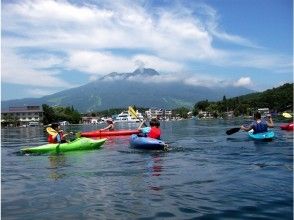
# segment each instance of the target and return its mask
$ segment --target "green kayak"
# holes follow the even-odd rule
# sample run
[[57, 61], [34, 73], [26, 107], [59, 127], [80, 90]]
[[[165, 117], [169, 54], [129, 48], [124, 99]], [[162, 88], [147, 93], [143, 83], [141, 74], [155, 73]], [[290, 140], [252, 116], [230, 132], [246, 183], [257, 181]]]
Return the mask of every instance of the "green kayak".
[[58, 144], [46, 144], [41, 146], [33, 147], [26, 147], [21, 149], [21, 152], [26, 153], [50, 153], [65, 152], [69, 151], [88, 150], [97, 149], [101, 147], [105, 142], [107, 140], [106, 138], [102, 139], [98, 139], [94, 140], [89, 138], [81, 137], [82, 138], [78, 138], [71, 142]]

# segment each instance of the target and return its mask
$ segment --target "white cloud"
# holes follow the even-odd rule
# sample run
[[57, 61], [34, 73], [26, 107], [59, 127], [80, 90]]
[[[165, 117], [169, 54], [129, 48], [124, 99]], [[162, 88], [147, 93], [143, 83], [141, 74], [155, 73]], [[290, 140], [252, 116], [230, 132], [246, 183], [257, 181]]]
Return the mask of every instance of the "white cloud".
[[[2, 58], [1, 73], [1, 81], [4, 83], [11, 83], [15, 84], [32, 86], [51, 87], [69, 88], [73, 86], [57, 77], [53, 75], [54, 73], [44, 70], [38, 70], [38, 68], [42, 66], [47, 61], [41, 62], [43, 61], [38, 62], [30, 60], [26, 60], [26, 59], [12, 52], [7, 49], [4, 49], [5, 53], [5, 56], [2, 55], [1, 60]], [[50, 60], [49, 63], [52, 63]], [[55, 60], [53, 63], [56, 63]]]
[[99, 75], [104, 75], [111, 72], [115, 72], [118, 70], [121, 72], [130, 72], [137, 68], [139, 68], [143, 66], [147, 67], [151, 67], [159, 71], [178, 71], [184, 68], [182, 65], [178, 63], [159, 58], [159, 57], [147, 55], [141, 54], [143, 55], [136, 55], [133, 57], [129, 57], [129, 58], [121, 56], [116, 56], [109, 52], [98, 52], [80, 51], [76, 51], [71, 54], [67, 63], [67, 67], [73, 69], [86, 72], [92, 75], [94, 74]]
[[37, 97], [44, 96], [50, 94], [54, 94], [52, 93], [59, 92], [53, 89], [47, 90], [49, 89], [37, 88], [33, 88], [31, 89], [27, 89], [27, 94], [31, 97]]
[[184, 66], [180, 63], [175, 61], [164, 59], [159, 58], [159, 57], [147, 55], [140, 54], [135, 56], [131, 59], [133, 63], [138, 64], [138, 62], [142, 64], [144, 64], [145, 67], [151, 67], [161, 72], [171, 71], [176, 72], [177, 72], [184, 69]]
[[[2, 44], [6, 49], [2, 51], [3, 66], [2, 71], [2, 81], [26, 85], [35, 85], [67, 88], [71, 86], [57, 75], [64, 69], [77, 70], [89, 74], [91, 80], [96, 79], [98, 75], [102, 75], [112, 72], [129, 72], [140, 66], [150, 67], [162, 72], [174, 72], [174, 76], [164, 75], [167, 81], [182, 77], [181, 72], [190, 68], [188, 64], [199, 62], [203, 64], [225, 67], [255, 68], [268, 69], [278, 72], [286, 72], [293, 68], [292, 58], [265, 51], [259, 52], [261, 46], [241, 36], [228, 33], [221, 28], [218, 12], [209, 5], [192, 2], [191, 7], [185, 5], [180, 1], [165, 8], [156, 7], [149, 9], [145, 7], [142, 1], [130, 1], [126, 0], [118, 1], [84, 1], [72, 3], [66, 0], [59, 1], [49, 0], [44, 1], [31, 0], [16, 1], [2, 3]], [[213, 41], [217, 38], [230, 44], [236, 44], [246, 48], [246, 52], [237, 52], [233, 50], [216, 48]], [[217, 84], [221, 79], [200, 77], [196, 75], [185, 81], [190, 84], [208, 85], [209, 81]], [[60, 71], [48, 71], [53, 68], [60, 69]], [[19, 56], [18, 50], [22, 50], [23, 56]], [[63, 57], [53, 55], [61, 53]]]
[[251, 86], [253, 84], [250, 77], [241, 77], [241, 78], [237, 80], [234, 84], [234, 86], [239, 87], [244, 87]]
[[104, 75], [104, 74], [117, 71], [118, 69], [122, 72], [125, 72], [134, 69], [135, 67], [134, 63], [130, 62], [130, 60], [126, 58], [112, 55], [111, 53], [94, 52], [86, 51], [74, 51], [70, 56], [67, 64], [66, 64], [69, 68], [76, 69], [82, 71], [84, 71], [91, 74]]

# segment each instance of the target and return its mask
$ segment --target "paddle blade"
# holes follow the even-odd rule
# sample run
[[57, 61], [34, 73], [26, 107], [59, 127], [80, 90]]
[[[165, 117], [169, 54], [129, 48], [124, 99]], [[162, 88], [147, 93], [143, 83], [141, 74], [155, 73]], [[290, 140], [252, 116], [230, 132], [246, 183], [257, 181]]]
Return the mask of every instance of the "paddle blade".
[[292, 115], [286, 112], [285, 111], [282, 115], [284, 116], [282, 117], [288, 118], [292, 118]]
[[236, 128], [238, 127], [234, 128], [233, 128], [226, 131], [226, 134], [229, 135], [233, 134], [239, 131], [241, 128], [240, 127]]
[[80, 138], [81, 136], [81, 132], [78, 132], [75, 134], [76, 138]]
[[51, 127], [47, 127], [46, 130], [50, 135], [55, 136], [59, 133], [52, 128]]
[[128, 111], [130, 115], [134, 118], [138, 118], [137, 115], [136, 111], [130, 106], [129, 105]]

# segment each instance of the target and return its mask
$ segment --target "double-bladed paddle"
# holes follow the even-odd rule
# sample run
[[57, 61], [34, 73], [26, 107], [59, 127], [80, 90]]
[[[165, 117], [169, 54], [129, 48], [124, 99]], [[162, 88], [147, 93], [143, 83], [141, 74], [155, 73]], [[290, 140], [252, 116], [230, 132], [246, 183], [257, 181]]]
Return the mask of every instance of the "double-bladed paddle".
[[240, 131], [241, 128], [239, 127], [234, 127], [236, 128], [232, 128], [226, 131], [226, 134], [229, 135], [236, 133], [236, 132]]

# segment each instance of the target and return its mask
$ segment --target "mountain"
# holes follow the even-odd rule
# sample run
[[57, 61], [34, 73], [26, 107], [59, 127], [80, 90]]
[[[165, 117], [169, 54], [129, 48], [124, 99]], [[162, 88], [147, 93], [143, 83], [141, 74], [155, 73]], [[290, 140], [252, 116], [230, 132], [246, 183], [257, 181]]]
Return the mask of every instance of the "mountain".
[[247, 94], [254, 91], [245, 88], [229, 87], [222, 87], [212, 88], [197, 86], [187, 85], [181, 82], [161, 82], [146, 80], [160, 75], [155, 69], [138, 69], [131, 73], [118, 73], [114, 72], [106, 75], [97, 80], [82, 86], [66, 90], [50, 95], [39, 98], [30, 98], [15, 100], [2, 101], [2, 109], [7, 109], [11, 106], [37, 105], [46, 104], [51, 105], [72, 106], [79, 111], [85, 113], [85, 112], [98, 111], [113, 108], [125, 108], [130, 105], [134, 105], [142, 107], [156, 107], [170, 109], [181, 107], [191, 107], [198, 101], [207, 99], [211, 101], [221, 100], [225, 94], [226, 98]]
[[101, 80], [127, 80], [134, 77], [151, 77], [160, 75], [156, 70], [149, 68], [139, 68], [141, 69], [136, 69], [134, 72], [130, 73], [121, 73], [113, 72], [104, 76], [99, 79]]

